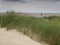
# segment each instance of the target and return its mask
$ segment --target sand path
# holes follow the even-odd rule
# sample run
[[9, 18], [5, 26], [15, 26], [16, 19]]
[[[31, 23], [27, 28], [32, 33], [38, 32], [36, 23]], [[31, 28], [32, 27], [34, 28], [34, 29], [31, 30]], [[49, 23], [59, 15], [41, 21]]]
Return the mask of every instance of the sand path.
[[15, 30], [11, 31], [13, 30], [8, 31], [7, 32], [5, 28], [0, 28], [0, 45], [43, 45], [41, 44], [36, 42], [31, 39], [25, 35], [24, 35], [21, 33], [19, 33]]

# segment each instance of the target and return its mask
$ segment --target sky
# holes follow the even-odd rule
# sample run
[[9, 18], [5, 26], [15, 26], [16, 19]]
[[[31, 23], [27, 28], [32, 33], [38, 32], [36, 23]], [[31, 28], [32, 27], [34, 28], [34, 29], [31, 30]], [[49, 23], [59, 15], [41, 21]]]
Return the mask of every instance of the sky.
[[20, 12], [33, 13], [60, 13], [60, 0], [0, 0], [0, 12], [6, 12], [8, 10], [9, 11], [14, 10], [12, 11]]

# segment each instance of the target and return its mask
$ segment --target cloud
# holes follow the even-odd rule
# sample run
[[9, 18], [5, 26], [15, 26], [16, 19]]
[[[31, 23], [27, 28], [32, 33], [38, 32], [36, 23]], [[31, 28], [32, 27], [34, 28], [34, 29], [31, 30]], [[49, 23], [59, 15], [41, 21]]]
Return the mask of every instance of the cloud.
[[5, 0], [5, 1], [16, 2], [21, 0]]
[[13, 2], [18, 2], [25, 3], [34, 2], [43, 1], [47, 2], [46, 1], [50, 2], [49, 1], [53, 2], [52, 1], [54, 2], [59, 1], [60, 1], [60, 0], [4, 0], [2, 1]]
[[13, 0], [0, 0], [0, 12], [3, 12], [9, 10], [9, 11], [12, 10], [19, 12], [19, 11], [24, 12], [28, 12], [41, 13], [41, 12], [46, 13], [60, 13], [60, 1], [58, 0], [59, 1], [53, 0], [44, 0], [46, 1], [42, 0], [17, 0], [19, 1], [15, 0], [11, 1]]

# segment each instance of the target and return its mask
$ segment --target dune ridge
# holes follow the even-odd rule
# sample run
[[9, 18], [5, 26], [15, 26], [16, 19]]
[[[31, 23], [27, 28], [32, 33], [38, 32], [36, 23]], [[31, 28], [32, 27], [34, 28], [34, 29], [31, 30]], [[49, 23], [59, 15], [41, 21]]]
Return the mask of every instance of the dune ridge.
[[[15, 29], [13, 30], [6, 31], [6, 28], [0, 28], [0, 45], [43, 45], [43, 44], [40, 44], [40, 43], [34, 41], [25, 35], [16, 31]], [[44, 45], [45, 45], [45, 44]]]

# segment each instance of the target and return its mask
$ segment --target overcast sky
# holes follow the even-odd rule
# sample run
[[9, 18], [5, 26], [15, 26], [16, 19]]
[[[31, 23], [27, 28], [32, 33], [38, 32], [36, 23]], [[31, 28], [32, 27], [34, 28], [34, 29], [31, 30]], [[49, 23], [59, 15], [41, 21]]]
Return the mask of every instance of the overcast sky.
[[13, 10], [17, 12], [21, 12], [34, 13], [60, 13], [60, 0], [0, 0], [0, 12], [4, 12], [8, 10], [10, 11]]

